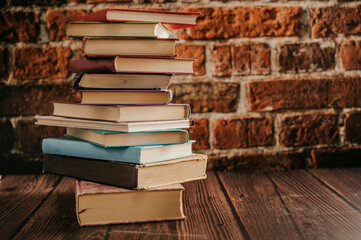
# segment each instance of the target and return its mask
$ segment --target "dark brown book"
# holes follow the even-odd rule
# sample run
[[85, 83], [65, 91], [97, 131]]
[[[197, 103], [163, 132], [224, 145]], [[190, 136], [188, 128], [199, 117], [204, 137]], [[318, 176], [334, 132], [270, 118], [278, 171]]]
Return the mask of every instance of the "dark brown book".
[[131, 189], [146, 189], [178, 183], [181, 183], [206, 178], [206, 173], [207, 155], [197, 154], [192, 156], [173, 160], [143, 164], [134, 164], [119, 162], [105, 161], [83, 158], [72, 157], [50, 154], [44, 154], [44, 158], [43, 171], [47, 173], [51, 173], [73, 177], [105, 184]]
[[75, 181], [76, 213], [79, 226], [106, 225], [110, 224], [144, 222], [174, 220], [184, 219], [182, 200], [182, 193], [185, 189], [179, 184], [170, 185], [149, 190], [139, 191], [115, 187], [84, 181]]

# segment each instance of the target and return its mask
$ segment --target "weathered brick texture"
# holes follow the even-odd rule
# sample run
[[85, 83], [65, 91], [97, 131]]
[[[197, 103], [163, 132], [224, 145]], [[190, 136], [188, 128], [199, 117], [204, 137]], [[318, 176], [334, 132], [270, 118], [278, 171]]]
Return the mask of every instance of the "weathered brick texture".
[[49, 6], [60, 5], [66, 2], [66, 0], [8, 0], [9, 4], [9, 5], [18, 6], [30, 6], [34, 4], [40, 6]]
[[340, 34], [348, 35], [361, 34], [361, 14], [360, 16], [361, 8], [361, 4], [356, 6], [344, 7], [337, 6], [317, 8], [310, 9], [310, 22], [312, 37], [334, 37]]
[[233, 83], [213, 83], [206, 82], [202, 83], [196, 83], [174, 84], [169, 87], [173, 92], [173, 102], [178, 103], [183, 103], [190, 104], [193, 112], [212, 112], [210, 111], [219, 112], [235, 112], [237, 108], [238, 99], [239, 91], [239, 84]]
[[36, 85], [14, 86], [0, 86], [0, 116], [14, 116], [42, 114], [52, 114], [53, 108], [51, 101], [80, 101], [80, 93], [72, 89], [69, 84], [49, 84], [47, 85]]
[[248, 83], [248, 95], [251, 111], [272, 111], [286, 109], [300, 109], [311, 108], [309, 109], [330, 108], [357, 107], [361, 106], [360, 91], [361, 78], [350, 78], [346, 77], [344, 78], [316, 79], [295, 79], [279, 80], [252, 82]]
[[305, 157], [304, 154], [295, 152], [281, 152], [274, 154], [275, 153], [263, 154], [252, 154], [234, 155], [229, 157], [225, 156], [210, 155], [208, 159], [208, 164], [207, 166], [208, 170], [218, 170], [231, 171], [235, 170], [248, 171], [274, 171], [287, 170], [299, 168], [304, 168], [306, 165]]
[[72, 54], [70, 47], [55, 47], [43, 48], [27, 47], [25, 48], [15, 48], [13, 52], [13, 70], [15, 78], [21, 80], [31, 80], [47, 78], [52, 79], [62, 78], [66, 78], [69, 74], [68, 66], [70, 58]]
[[261, 146], [270, 146], [275, 144], [275, 140], [273, 134], [273, 120], [270, 118], [253, 118], [241, 117], [243, 118], [220, 119], [216, 120], [214, 124], [213, 130], [214, 140], [214, 147], [222, 149], [237, 148], [243, 148]]
[[335, 48], [330, 46], [324, 47], [319, 43], [299, 43], [295, 44], [286, 44], [278, 46], [277, 59], [277, 63], [281, 73], [292, 73], [309, 72], [331, 70], [335, 68]]
[[0, 132], [1, 130], [0, 139], [0, 154], [3, 153], [7, 153], [10, 151], [14, 144], [15, 140], [14, 130], [12, 124], [11, 125], [10, 121], [7, 120], [5, 121], [0, 121]]
[[345, 119], [345, 139], [350, 142], [361, 142], [361, 112], [350, 112], [352, 113], [347, 113]]
[[36, 42], [39, 34], [39, 14], [33, 12], [11, 11], [2, 11], [0, 14], [0, 41], [11, 42]]
[[280, 137], [280, 143], [285, 146], [291, 147], [292, 146], [303, 146], [321, 144], [336, 144], [338, 135], [338, 114], [310, 114], [308, 115], [301, 115], [297, 116], [285, 117], [281, 120], [279, 125]]
[[199, 76], [203, 75], [206, 73], [205, 66], [205, 50], [204, 46], [195, 44], [177, 44], [175, 48], [175, 52], [178, 56], [180, 58], [187, 58], [196, 59], [196, 60], [193, 65], [194, 70], [197, 74], [195, 75]]
[[193, 148], [194, 150], [203, 149], [207, 149], [210, 147], [209, 142], [209, 123], [208, 119], [205, 118], [201, 119], [194, 119], [196, 125], [188, 130], [190, 137], [191, 140], [195, 140], [197, 141], [193, 144]]
[[299, 7], [277, 7], [253, 6], [251, 7], [226, 7], [222, 8], [218, 7], [206, 8], [193, 8], [179, 9], [182, 11], [199, 12], [202, 14], [198, 19], [198, 27], [180, 31], [179, 37], [186, 39], [223, 39], [245, 37], [281, 36], [296, 36], [300, 34], [301, 20], [301, 15], [302, 9]]
[[353, 148], [338, 148], [334, 149], [330, 148], [332, 149], [315, 149], [311, 151], [311, 154], [313, 162], [315, 168], [320, 168], [341, 167], [360, 167], [361, 165], [361, 149]]
[[340, 48], [340, 57], [343, 65], [346, 70], [360, 70], [361, 68], [361, 41], [349, 40], [345, 40], [342, 44]]

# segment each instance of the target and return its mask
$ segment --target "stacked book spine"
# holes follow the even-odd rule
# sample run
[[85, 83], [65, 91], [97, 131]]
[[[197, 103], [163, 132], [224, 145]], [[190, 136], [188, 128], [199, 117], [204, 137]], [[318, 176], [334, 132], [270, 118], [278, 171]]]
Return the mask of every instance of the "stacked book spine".
[[[83, 37], [82, 49], [85, 59], [70, 61], [70, 70], [76, 74], [72, 82], [73, 87], [82, 93], [81, 103], [54, 102], [54, 111], [52, 116], [36, 116], [37, 124], [66, 127], [66, 136], [62, 138], [49, 138], [43, 140], [44, 163], [44, 172], [68, 176], [87, 181], [76, 181], [77, 216], [80, 225], [92, 225], [181, 219], [185, 218], [182, 208], [182, 193], [184, 189], [180, 183], [206, 178], [207, 155], [192, 153], [192, 142], [186, 129], [191, 126], [189, 104], [170, 104], [173, 95], [168, 86], [174, 74], [193, 74], [193, 59], [179, 59], [174, 53], [174, 47], [178, 39], [171, 38], [172, 34], [169, 29], [185, 28], [195, 24], [180, 22], [176, 23], [163, 20], [165, 16], [175, 16], [177, 20], [181, 16], [195, 19], [196, 13], [185, 13], [112, 9], [107, 9], [89, 15], [68, 24], [67, 34], [72, 37]], [[155, 22], [149, 22], [149, 16], [161, 19]], [[107, 19], [108, 16], [117, 18], [117, 21]], [[125, 15], [115, 15], [121, 13]]]

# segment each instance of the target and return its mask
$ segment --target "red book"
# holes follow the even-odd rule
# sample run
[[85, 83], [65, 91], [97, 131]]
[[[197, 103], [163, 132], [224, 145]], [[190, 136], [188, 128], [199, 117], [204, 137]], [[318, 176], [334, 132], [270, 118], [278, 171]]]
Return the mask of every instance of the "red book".
[[84, 16], [73, 20], [73, 22], [159, 22], [165, 25], [168, 30], [172, 30], [190, 27], [197, 26], [196, 19], [201, 13], [189, 12], [174, 12], [170, 11], [148, 10], [132, 9], [112, 8], [108, 8]]
[[169, 59], [161, 58], [147, 58], [125, 57], [116, 57], [114, 58], [97, 58], [89, 59], [71, 60], [69, 66], [70, 71], [74, 73], [86, 72], [87, 73], [105, 73], [109, 72], [122, 73], [162, 73], [185, 74], [194, 74], [193, 65], [194, 59], [185, 59], [173, 58]]

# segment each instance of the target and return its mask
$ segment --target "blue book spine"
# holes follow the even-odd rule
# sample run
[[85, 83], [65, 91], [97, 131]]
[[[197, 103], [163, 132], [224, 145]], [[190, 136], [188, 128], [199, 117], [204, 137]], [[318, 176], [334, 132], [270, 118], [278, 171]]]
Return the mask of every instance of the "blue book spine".
[[140, 156], [142, 148], [140, 147], [126, 147], [110, 148], [106, 148], [92, 144], [91, 143], [76, 139], [64, 138], [49, 138], [43, 140], [42, 147], [44, 153], [77, 157], [95, 159], [104, 160], [125, 162], [137, 164], [140, 164]]

